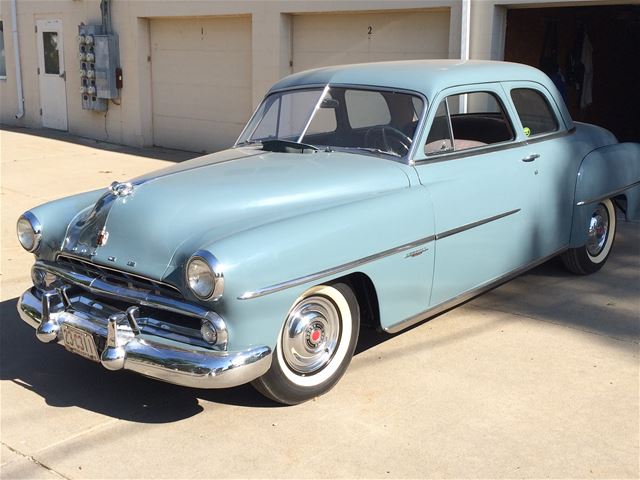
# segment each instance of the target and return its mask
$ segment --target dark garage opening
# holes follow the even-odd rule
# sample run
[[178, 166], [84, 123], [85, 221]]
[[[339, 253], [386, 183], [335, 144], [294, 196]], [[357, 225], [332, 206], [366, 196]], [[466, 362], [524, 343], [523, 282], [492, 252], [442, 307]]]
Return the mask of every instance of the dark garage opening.
[[[606, 6], [508, 9], [505, 49], [505, 60], [528, 64], [541, 69], [551, 76], [564, 92], [565, 100], [574, 120], [600, 125], [612, 131], [620, 141], [640, 141], [640, 5], [621, 5], [617, 6]], [[589, 63], [592, 63], [592, 82], [589, 90]]]

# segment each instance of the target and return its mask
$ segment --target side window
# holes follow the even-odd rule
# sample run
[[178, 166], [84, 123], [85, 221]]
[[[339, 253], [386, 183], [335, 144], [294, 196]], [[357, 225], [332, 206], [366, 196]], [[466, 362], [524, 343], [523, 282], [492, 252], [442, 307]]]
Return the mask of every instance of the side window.
[[552, 132], [558, 130], [558, 122], [550, 106], [542, 93], [532, 89], [525, 88], [511, 89], [511, 97], [519, 117], [523, 126], [525, 135], [529, 136]]
[[449, 96], [439, 105], [430, 130], [425, 147], [425, 154], [432, 155], [452, 150], [457, 151], [513, 140], [515, 137], [511, 123], [500, 101], [492, 92], [472, 92]]
[[391, 117], [388, 105], [381, 92], [358, 90], [346, 90], [345, 97], [346, 108], [350, 126], [355, 129], [389, 124]]

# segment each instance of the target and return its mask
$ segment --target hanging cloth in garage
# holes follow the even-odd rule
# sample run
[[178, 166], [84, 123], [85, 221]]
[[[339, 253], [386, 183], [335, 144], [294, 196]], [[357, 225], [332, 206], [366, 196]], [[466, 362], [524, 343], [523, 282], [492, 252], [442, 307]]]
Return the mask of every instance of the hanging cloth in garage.
[[592, 93], [593, 87], [593, 48], [587, 34], [584, 33], [581, 57], [581, 62], [584, 67], [584, 73], [580, 103], [580, 108], [585, 109], [593, 103]]
[[558, 35], [558, 22], [553, 20], [545, 22], [545, 32], [542, 49], [539, 61], [539, 68], [549, 76], [560, 92], [563, 98], [566, 102], [566, 83], [563, 75], [561, 71], [558, 59], [559, 44]]

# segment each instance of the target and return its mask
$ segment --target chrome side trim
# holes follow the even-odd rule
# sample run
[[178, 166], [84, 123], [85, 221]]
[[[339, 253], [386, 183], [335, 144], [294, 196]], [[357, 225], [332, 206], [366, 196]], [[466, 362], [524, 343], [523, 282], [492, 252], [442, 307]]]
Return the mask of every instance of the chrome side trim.
[[550, 140], [567, 136], [574, 134], [576, 132], [576, 128], [574, 127], [570, 129], [559, 129], [552, 132], [543, 133], [532, 137], [528, 137], [524, 142], [528, 145], [534, 144], [543, 141]]
[[629, 185], [606, 193], [606, 194], [587, 200], [580, 201], [576, 203], [576, 206], [581, 206], [592, 203], [598, 202], [618, 195], [629, 189], [633, 188], [640, 185], [640, 180]]
[[558, 131], [552, 133], [540, 135], [526, 140], [518, 141], [512, 139], [505, 142], [501, 142], [485, 146], [475, 147], [458, 151], [454, 151], [445, 153], [438, 153], [422, 159], [414, 160], [415, 166], [441, 162], [451, 160], [501, 151], [519, 147], [523, 147], [543, 141], [567, 136], [575, 133], [575, 127], [574, 129]]
[[440, 240], [445, 238], [462, 232], [497, 220], [514, 214], [519, 212], [522, 210], [519, 208], [490, 217], [477, 221], [436, 234], [436, 240]]
[[426, 244], [435, 240], [439, 240], [508, 216], [521, 211], [519, 208], [490, 217], [430, 236], [390, 249], [350, 262], [312, 274], [269, 286], [255, 291], [249, 291], [236, 298], [239, 300], [246, 300], [256, 298], [287, 289], [352, 269], [367, 263]]
[[276, 284], [254, 291], [247, 292], [236, 298], [239, 300], [246, 300], [260, 297], [300, 285], [352, 269], [367, 263], [398, 253], [417, 247], [435, 240], [435, 234], [421, 239], [390, 249], [353, 261], [331, 268], [320, 271], [315, 273]]
[[507, 141], [488, 145], [486, 146], [474, 147], [462, 150], [452, 151], [445, 153], [436, 153], [423, 159], [415, 160], [414, 162], [416, 166], [442, 162], [457, 159], [478, 155], [486, 154], [509, 149], [525, 146], [528, 142], [524, 141], [516, 141], [512, 139]]
[[437, 315], [465, 302], [514, 278], [531, 269], [542, 264], [565, 251], [565, 246], [549, 255], [520, 267], [470, 290], [426, 310], [418, 314], [388, 327], [382, 328], [388, 333], [396, 333]]

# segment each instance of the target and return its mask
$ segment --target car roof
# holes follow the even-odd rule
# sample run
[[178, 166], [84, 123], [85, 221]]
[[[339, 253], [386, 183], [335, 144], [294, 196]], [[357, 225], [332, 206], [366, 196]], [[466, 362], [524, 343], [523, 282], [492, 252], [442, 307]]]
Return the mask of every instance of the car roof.
[[432, 99], [443, 89], [462, 85], [495, 82], [520, 81], [531, 81], [541, 84], [549, 91], [556, 102], [567, 126], [571, 127], [571, 120], [561, 95], [549, 77], [541, 71], [531, 66], [512, 62], [494, 61], [444, 59], [446, 60], [413, 60], [367, 63], [322, 67], [297, 73], [283, 78], [271, 88], [270, 92], [283, 89], [316, 85], [339, 84], [374, 86], [410, 90], [420, 92], [428, 99]]
[[434, 93], [448, 87], [473, 83], [481, 83], [516, 80], [531, 80], [545, 83], [548, 78], [539, 70], [526, 65], [508, 62], [470, 60], [466, 61], [456, 60], [410, 60], [354, 64], [323, 67], [297, 73], [284, 78], [274, 85], [272, 90], [312, 84], [323, 85], [328, 83], [339, 84], [357, 84], [398, 88], [417, 91], [426, 95]]

